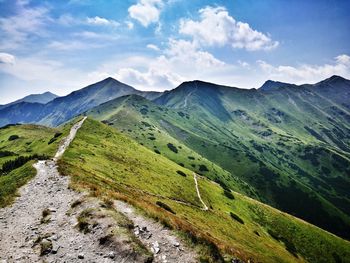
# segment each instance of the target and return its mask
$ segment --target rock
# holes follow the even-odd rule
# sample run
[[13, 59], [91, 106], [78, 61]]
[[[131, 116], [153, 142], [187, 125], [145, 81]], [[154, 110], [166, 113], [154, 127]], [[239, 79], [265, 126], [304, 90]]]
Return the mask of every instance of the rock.
[[40, 255], [42, 256], [50, 253], [52, 250], [53, 244], [52, 246], [52, 241], [47, 239], [43, 239], [40, 244]]
[[84, 255], [85, 254], [81, 253], [79, 254], [78, 255], [79, 260], [80, 259], [84, 259]]
[[108, 256], [108, 257], [112, 259], [115, 258], [115, 253], [113, 251], [109, 253]]
[[158, 254], [160, 251], [159, 243], [157, 241], [153, 243], [152, 242], [152, 246], [151, 249], [154, 254]]
[[58, 245], [54, 245], [51, 251], [52, 254], [57, 254], [58, 251], [60, 247]]
[[178, 242], [174, 242], [174, 244], [172, 244], [176, 247], [179, 247], [180, 245], [180, 243]]

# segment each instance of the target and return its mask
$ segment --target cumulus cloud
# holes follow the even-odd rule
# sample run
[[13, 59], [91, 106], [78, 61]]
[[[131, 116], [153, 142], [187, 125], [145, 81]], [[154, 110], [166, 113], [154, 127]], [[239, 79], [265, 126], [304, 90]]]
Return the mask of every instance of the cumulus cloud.
[[269, 78], [277, 79], [282, 81], [286, 81], [299, 84], [304, 83], [316, 82], [329, 77], [333, 75], [340, 75], [349, 79], [350, 75], [350, 56], [343, 54], [334, 58], [333, 62], [322, 65], [314, 65], [304, 64], [295, 67], [286, 65], [274, 66], [266, 62], [261, 60], [257, 61], [258, 66], [266, 73], [267, 73]]
[[0, 64], [14, 64], [15, 62], [15, 57], [13, 55], [6, 53], [0, 53]]
[[199, 43], [203, 46], [219, 46], [230, 45], [234, 48], [239, 48], [251, 51], [260, 50], [269, 50], [277, 47], [279, 43], [273, 40], [267, 35], [251, 28], [249, 24], [235, 20], [224, 7], [211, 7], [209, 6], [199, 10], [200, 20], [196, 21], [189, 19], [182, 19], [180, 22], [180, 27], [179, 32], [185, 35], [192, 37], [194, 41]]
[[178, 75], [169, 71], [158, 68], [151, 68], [145, 71], [141, 71], [131, 68], [122, 68], [118, 70], [115, 76], [120, 80], [124, 82], [132, 84], [141, 89], [154, 90], [162, 90], [167, 89], [176, 85], [181, 81], [181, 77]]
[[144, 27], [148, 27], [150, 24], [158, 22], [161, 10], [163, 4], [162, 0], [139, 0], [139, 2], [134, 5], [130, 6], [128, 10], [130, 17], [136, 20], [141, 23]]
[[180, 39], [181, 40], [170, 39], [168, 44], [168, 48], [164, 52], [166, 56], [167, 60], [175, 64], [183, 66], [187, 66], [201, 68], [209, 67], [222, 66], [226, 64], [222, 61], [221, 61], [216, 58], [210, 53], [206, 51], [200, 50], [195, 42], [188, 41]]
[[96, 16], [94, 17], [88, 17], [86, 20], [87, 23], [91, 25], [102, 26], [112, 26], [117, 27], [121, 24], [120, 23], [114, 20], [110, 20], [102, 17]]

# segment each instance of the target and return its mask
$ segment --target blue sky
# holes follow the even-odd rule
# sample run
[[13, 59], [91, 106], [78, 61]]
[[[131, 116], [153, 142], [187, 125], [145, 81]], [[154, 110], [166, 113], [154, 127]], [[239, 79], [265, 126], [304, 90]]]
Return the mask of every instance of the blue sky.
[[143, 90], [162, 90], [174, 88], [184, 81], [196, 79], [245, 88], [257, 88], [267, 79], [298, 83], [314, 83], [335, 74], [350, 78], [350, 2], [331, 0], [267, 0], [263, 1], [251, 0], [210, 1], [204, 0], [74, 0], [67, 1], [9, 0], [0, 0], [0, 103], [6, 103], [29, 94], [50, 91], [59, 95], [63, 95], [109, 76]]

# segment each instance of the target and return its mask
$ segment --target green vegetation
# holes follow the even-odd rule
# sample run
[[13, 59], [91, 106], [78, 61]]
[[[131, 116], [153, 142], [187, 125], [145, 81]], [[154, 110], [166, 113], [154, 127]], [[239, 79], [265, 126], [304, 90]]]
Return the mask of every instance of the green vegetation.
[[[216, 262], [220, 262], [221, 258], [220, 254], [226, 258], [234, 256], [246, 260], [250, 258], [257, 262], [335, 262], [337, 258], [346, 259], [350, 257], [349, 242], [337, 237], [303, 221], [235, 192], [234, 199], [227, 198], [223, 193], [223, 187], [207, 179], [199, 178], [199, 189], [203, 200], [211, 208], [204, 212], [196, 193], [194, 181], [192, 176], [183, 177], [178, 175], [177, 171], [182, 171], [187, 174], [193, 174], [188, 168], [183, 168], [161, 155], [157, 154], [118, 132], [112, 128], [88, 118], [77, 134], [75, 139], [59, 162], [59, 169], [61, 173], [71, 176], [71, 187], [78, 190], [89, 190], [92, 195], [104, 198], [117, 198], [127, 201], [141, 209], [149, 215], [172, 227], [197, 244], [201, 244], [208, 249], [202, 249], [202, 260], [209, 259]], [[184, 156], [188, 160], [187, 156], [195, 156], [195, 152]], [[174, 213], [169, 212], [165, 207], [170, 208]]]
[[[350, 180], [348, 176], [350, 172], [350, 108], [348, 94], [349, 81], [340, 80], [343, 84], [339, 86], [331, 83], [296, 88], [292, 85], [273, 91], [243, 90], [201, 82], [188, 82], [152, 102], [134, 95], [116, 99], [90, 110], [87, 115], [99, 120], [107, 121], [109, 125], [126, 134], [148, 148], [159, 152], [164, 156], [185, 168], [189, 169], [233, 190], [254, 198], [305, 220], [344, 238], [350, 239]], [[148, 140], [148, 133], [153, 133], [155, 140]], [[142, 108], [148, 108], [144, 115], [139, 113]]]
[[26, 183], [32, 178], [35, 176], [36, 172], [35, 168], [31, 165], [35, 162], [32, 161], [28, 162], [24, 165], [17, 169], [16, 169], [5, 175], [0, 176], [0, 207], [4, 207], [12, 203], [15, 198], [17, 194], [17, 189]]
[[44, 155], [33, 154], [35, 155], [25, 156], [20, 156], [13, 160], [9, 160], [5, 162], [0, 170], [0, 175], [3, 175], [8, 173], [15, 169], [20, 167], [26, 163], [31, 160], [43, 160], [48, 159], [48, 156]]
[[[32, 166], [37, 159], [46, 159], [53, 155], [56, 152], [59, 140], [48, 144], [51, 138], [59, 137], [55, 135], [62, 132], [66, 134], [70, 128], [71, 124], [69, 123], [59, 129], [63, 130], [60, 132], [56, 129], [49, 128], [37, 125], [10, 125], [0, 129], [0, 207], [4, 207], [11, 204], [17, 194], [17, 189], [26, 183], [35, 176], [36, 172], [35, 168]], [[16, 135], [16, 139], [13, 139], [14, 135]]]

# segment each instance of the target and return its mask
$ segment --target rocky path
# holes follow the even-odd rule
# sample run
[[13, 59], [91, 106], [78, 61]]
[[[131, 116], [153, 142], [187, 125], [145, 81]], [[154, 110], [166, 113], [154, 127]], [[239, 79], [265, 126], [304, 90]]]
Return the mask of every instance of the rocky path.
[[134, 208], [130, 205], [124, 202], [120, 201], [115, 201], [114, 204], [115, 208], [126, 216], [130, 220], [134, 223], [134, 233], [146, 247], [150, 249], [154, 255], [154, 262], [158, 263], [189, 263], [196, 262], [197, 254], [193, 251], [185, 246], [172, 232], [172, 231], [151, 219], [146, 218], [136, 212]]
[[197, 176], [197, 174], [195, 173], [193, 173], [195, 184], [196, 189], [198, 197], [201, 202], [203, 206], [203, 210], [206, 211], [208, 210], [208, 207], [204, 202], [201, 197], [198, 185]]
[[[20, 195], [12, 206], [0, 209], [0, 263], [64, 262], [146, 262], [149, 258], [148, 254], [136, 248], [138, 243], [134, 240], [139, 239], [154, 255], [154, 262], [195, 262], [196, 254], [185, 248], [170, 232], [157, 223], [134, 214], [133, 209], [118, 201], [116, 208], [120, 209], [122, 213], [110, 208], [97, 199], [88, 197], [69, 189], [69, 177], [61, 176], [57, 169], [57, 159], [61, 157], [73, 139], [86, 118], [72, 126], [69, 136], [63, 139], [53, 160], [39, 161], [33, 166], [37, 169], [37, 176], [19, 190]], [[125, 226], [125, 220], [130, 220], [140, 228], [135, 233]], [[144, 233], [147, 228], [147, 236], [139, 233]], [[129, 219], [123, 219], [122, 212], [125, 216]], [[83, 216], [83, 221], [79, 222]]]

